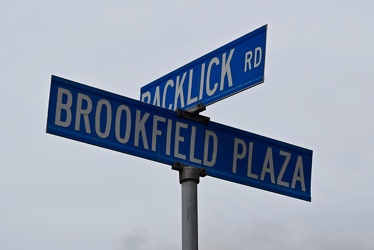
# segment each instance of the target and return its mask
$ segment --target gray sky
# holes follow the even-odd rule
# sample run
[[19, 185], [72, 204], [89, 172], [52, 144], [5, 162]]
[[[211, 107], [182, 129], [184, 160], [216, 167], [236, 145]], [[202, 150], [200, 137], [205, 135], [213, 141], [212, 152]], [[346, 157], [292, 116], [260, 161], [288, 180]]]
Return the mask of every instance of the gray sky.
[[370, 1], [230, 1], [41, 1], [2, 0], [0, 4], [0, 61], [1, 91], [0, 106], [2, 138], [0, 142], [0, 249], [9, 250], [33, 249], [44, 250], [77, 249], [106, 250], [181, 249], [181, 198], [177, 172], [165, 165], [45, 133], [51, 74], [136, 99], [142, 86], [215, 49], [263, 25], [268, 24], [265, 83], [212, 105], [203, 113], [214, 121], [313, 150], [312, 203], [209, 177], [202, 178], [199, 187], [199, 249], [306, 249], [372, 249], [374, 242], [374, 203], [372, 196], [374, 171], [370, 159], [374, 138], [374, 89], [372, 85], [374, 60], [373, 5]]

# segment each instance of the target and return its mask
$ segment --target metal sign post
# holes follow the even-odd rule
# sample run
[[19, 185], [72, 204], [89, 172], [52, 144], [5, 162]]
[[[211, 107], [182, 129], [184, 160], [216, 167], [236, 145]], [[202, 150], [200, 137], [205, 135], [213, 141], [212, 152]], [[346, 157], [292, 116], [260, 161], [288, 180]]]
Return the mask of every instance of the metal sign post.
[[200, 176], [203, 177], [206, 175], [204, 170], [193, 167], [185, 166], [179, 163], [175, 163], [172, 168], [179, 171], [179, 180], [181, 185], [182, 193], [181, 191], [182, 197], [182, 250], [198, 250], [198, 217], [197, 194], [197, 185], [198, 185]]
[[180, 173], [180, 180], [182, 191], [182, 250], [198, 250], [198, 217], [197, 194], [197, 186], [199, 182], [199, 173], [198, 169], [191, 167], [185, 167]]
[[[179, 171], [179, 180], [181, 185], [182, 193], [181, 191], [182, 201], [182, 250], [198, 250], [198, 216], [197, 193], [197, 185], [198, 185], [200, 176], [203, 177], [207, 175], [205, 169], [201, 169], [194, 167], [188, 166], [178, 162], [174, 162], [172, 168]], [[209, 123], [209, 118], [198, 114], [206, 108], [204, 107], [199, 107], [199, 109], [194, 112], [190, 112], [179, 109], [177, 111], [178, 116], [182, 117], [205, 124]]]

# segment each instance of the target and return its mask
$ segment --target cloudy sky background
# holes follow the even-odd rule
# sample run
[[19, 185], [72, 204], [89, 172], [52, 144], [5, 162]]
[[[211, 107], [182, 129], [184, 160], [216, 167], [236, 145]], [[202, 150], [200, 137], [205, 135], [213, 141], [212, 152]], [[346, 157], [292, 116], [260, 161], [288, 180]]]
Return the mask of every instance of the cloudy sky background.
[[268, 24], [265, 83], [209, 106], [203, 114], [220, 123], [314, 150], [312, 180], [312, 203], [209, 177], [202, 178], [198, 187], [199, 205], [199, 249], [229, 250], [234, 249], [314, 249], [371, 249], [374, 245], [374, 216], [372, 151], [374, 147], [374, 86], [374, 58], [373, 3], [369, 1], [219, 1], [71, 1], [33, 1], [1, 0], [0, 5], [0, 112], [1, 116], [0, 165], [0, 249], [9, 250], [33, 249], [44, 250], [106, 250], [181, 249], [181, 198], [178, 173], [165, 165], [45, 133], [51, 74], [139, 100], [140, 87], [209, 52], [263, 25]]

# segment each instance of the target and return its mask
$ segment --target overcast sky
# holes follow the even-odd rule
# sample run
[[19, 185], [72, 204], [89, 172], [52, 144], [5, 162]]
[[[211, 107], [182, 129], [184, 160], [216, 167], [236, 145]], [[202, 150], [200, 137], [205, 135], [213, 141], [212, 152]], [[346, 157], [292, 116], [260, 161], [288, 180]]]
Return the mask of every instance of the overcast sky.
[[198, 184], [199, 234], [199, 249], [264, 249], [310, 250], [325, 249], [372, 249], [374, 245], [374, 216], [372, 151], [374, 147], [374, 86], [374, 60], [373, 3], [369, 1], [266, 1], [233, 0], [227, 1], [71, 1], [33, 1], [1, 0], [0, 5], [0, 112], [1, 116], [0, 165], [0, 250], [34, 250], [108, 250], [181, 249], [181, 197], [178, 173], [169, 166], [45, 133], [51, 74], [139, 100], [142, 86], [227, 43], [268, 23], [265, 75], [265, 83], [209, 106], [203, 114], [217, 122], [313, 150], [312, 202], [307, 202], [207, 176]]

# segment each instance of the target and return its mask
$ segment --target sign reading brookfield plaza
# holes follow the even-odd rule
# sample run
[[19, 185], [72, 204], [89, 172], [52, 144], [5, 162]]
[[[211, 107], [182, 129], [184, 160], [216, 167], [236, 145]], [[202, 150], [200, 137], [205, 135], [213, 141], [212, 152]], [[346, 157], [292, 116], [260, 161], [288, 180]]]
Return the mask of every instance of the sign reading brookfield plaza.
[[178, 116], [176, 112], [138, 101], [54, 76], [52, 76], [47, 123], [47, 132], [56, 135], [170, 165], [176, 162], [205, 169], [207, 175], [229, 181], [289, 196], [307, 201], [311, 201], [311, 183], [312, 151], [307, 149], [227, 126], [213, 122], [206, 124], [201, 123]]
[[265, 56], [266, 44], [267, 24], [213, 51], [170, 73], [142, 87], [140, 99], [141, 101], [172, 110], [179, 108], [185, 110], [195, 107], [199, 104], [206, 106], [232, 95], [264, 82]]

